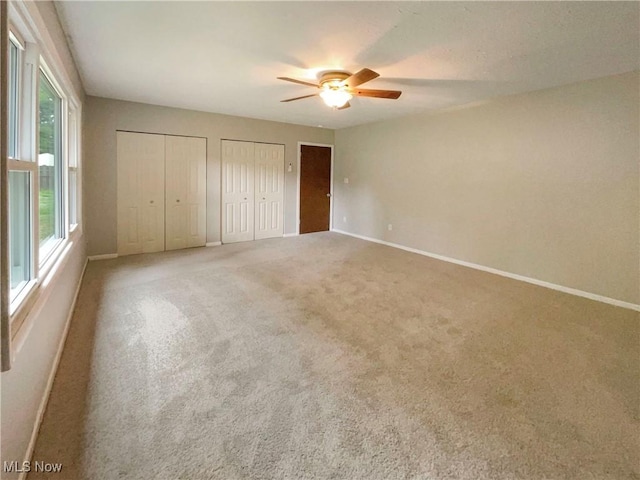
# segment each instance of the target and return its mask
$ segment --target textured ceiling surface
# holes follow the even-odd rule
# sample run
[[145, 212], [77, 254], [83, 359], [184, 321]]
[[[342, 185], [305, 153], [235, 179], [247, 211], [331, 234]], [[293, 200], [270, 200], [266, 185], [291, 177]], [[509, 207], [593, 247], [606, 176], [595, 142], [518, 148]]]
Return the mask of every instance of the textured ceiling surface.
[[[58, 1], [56, 5], [88, 95], [330, 128], [339, 128], [427, 111], [432, 111], [480, 101], [493, 97], [535, 90], [640, 69], [640, 2], [180, 2], [128, 2]], [[402, 89], [400, 100], [354, 98], [350, 109], [337, 111], [326, 107], [318, 97], [282, 104], [281, 99], [313, 93], [312, 88], [276, 80], [277, 75], [310, 80], [320, 70], [339, 69], [355, 72], [365, 66], [382, 74], [362, 88]]]

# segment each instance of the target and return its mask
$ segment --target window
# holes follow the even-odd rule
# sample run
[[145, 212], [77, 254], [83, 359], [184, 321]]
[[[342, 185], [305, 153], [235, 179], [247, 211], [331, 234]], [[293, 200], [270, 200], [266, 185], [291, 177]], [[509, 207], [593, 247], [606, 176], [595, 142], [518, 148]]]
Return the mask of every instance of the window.
[[48, 272], [55, 271], [55, 263], [64, 250], [68, 237], [73, 236], [80, 217], [80, 166], [79, 148], [81, 107], [71, 88], [60, 81], [56, 74], [57, 70], [49, 68], [42, 56], [36, 34], [22, 21], [21, 32], [15, 31], [14, 24], [10, 26], [8, 50], [8, 176], [9, 278], [11, 326], [13, 333], [19, 328], [40, 291], [38, 284], [46, 290], [48, 283], [43, 281]]
[[12, 300], [18, 296], [31, 279], [31, 210], [31, 173], [27, 171], [10, 171], [8, 178], [9, 203], [11, 207], [9, 213], [9, 228], [10, 236], [9, 240], [10, 276], [10, 296]]
[[19, 86], [20, 80], [21, 46], [15, 38], [10, 38], [9, 45], [9, 67], [8, 90], [9, 94], [8, 105], [9, 114], [8, 133], [8, 156], [11, 158], [18, 158], [18, 141], [19, 137], [18, 133], [19, 115], [19, 103], [20, 90]]
[[61, 117], [62, 99], [43, 71], [40, 71], [40, 76], [38, 96], [39, 118], [39, 149], [38, 160], [39, 182], [39, 234], [40, 256], [41, 263], [46, 260], [64, 234], [63, 223], [63, 207], [62, 130]]
[[79, 190], [78, 173], [78, 145], [77, 112], [74, 110], [69, 110], [69, 125], [68, 170], [69, 209], [68, 213], [70, 230], [73, 230], [77, 225], [79, 221], [78, 188]]
[[22, 102], [21, 97], [22, 90], [20, 86], [22, 76], [23, 56], [24, 46], [12, 32], [10, 36], [8, 66], [8, 155], [10, 159], [8, 163], [9, 170], [8, 174], [9, 232], [9, 269], [10, 299], [12, 303], [21, 296], [33, 278], [32, 219], [32, 191], [34, 167], [32, 162], [24, 161], [21, 157], [20, 145], [21, 133], [20, 126]]

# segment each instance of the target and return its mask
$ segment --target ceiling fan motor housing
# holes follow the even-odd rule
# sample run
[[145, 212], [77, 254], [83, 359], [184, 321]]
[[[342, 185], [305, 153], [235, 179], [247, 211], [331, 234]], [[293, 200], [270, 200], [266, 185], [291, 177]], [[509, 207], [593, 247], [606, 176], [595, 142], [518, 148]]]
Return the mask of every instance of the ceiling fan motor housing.
[[351, 74], [347, 72], [341, 71], [328, 71], [319, 73], [319, 83], [321, 88], [325, 88], [325, 84], [329, 87], [336, 88], [342, 86], [341, 82], [345, 80], [351, 76]]

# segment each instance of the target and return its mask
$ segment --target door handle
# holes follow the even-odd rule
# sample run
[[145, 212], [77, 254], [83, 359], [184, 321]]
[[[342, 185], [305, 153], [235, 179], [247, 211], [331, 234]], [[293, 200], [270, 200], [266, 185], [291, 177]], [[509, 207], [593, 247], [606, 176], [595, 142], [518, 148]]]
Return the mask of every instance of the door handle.
[[176, 202], [179, 203], [180, 203], [180, 199], [177, 199]]
[[331, 197], [331, 193], [327, 193], [326, 195], [327, 197]]
[[267, 199], [263, 197], [262, 199], [263, 201]]

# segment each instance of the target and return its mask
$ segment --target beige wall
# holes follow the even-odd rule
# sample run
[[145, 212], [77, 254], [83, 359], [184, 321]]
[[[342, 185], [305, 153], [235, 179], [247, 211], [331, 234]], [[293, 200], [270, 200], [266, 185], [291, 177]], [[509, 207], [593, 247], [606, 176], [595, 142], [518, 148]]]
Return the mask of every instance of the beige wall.
[[285, 144], [285, 165], [292, 164], [293, 171], [288, 173], [285, 167], [285, 233], [296, 233], [297, 171], [297, 145], [299, 141], [333, 144], [334, 135], [332, 130], [209, 113], [114, 100], [87, 96], [84, 113], [84, 155], [85, 193], [84, 212], [87, 229], [89, 255], [116, 253], [117, 248], [116, 225], [116, 130], [207, 137], [207, 242], [220, 241], [220, 140], [227, 139]]
[[52, 41], [56, 47], [55, 49], [66, 73], [81, 101], [84, 100], [84, 89], [77, 69], [72, 54], [67, 45], [66, 36], [61, 26], [55, 5], [53, 1], [36, 1], [35, 4], [43, 20]]
[[426, 114], [339, 130], [335, 134], [336, 146], [334, 224], [335, 228], [636, 304], [640, 303], [640, 269], [639, 74], [631, 73], [500, 99], [481, 105], [433, 115]]
[[[62, 268], [56, 275], [45, 300], [37, 304], [22, 327], [29, 329], [22, 345], [15, 345], [20, 350], [16, 353], [11, 370], [1, 373], [1, 461], [27, 461], [28, 447], [39, 418], [40, 409], [47, 393], [47, 386], [70, 312], [86, 261], [85, 240], [81, 237], [74, 243]], [[16, 472], [0, 474], [3, 480], [18, 478]]]

